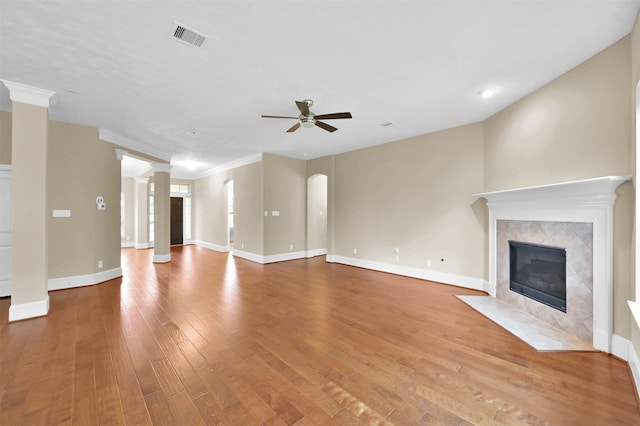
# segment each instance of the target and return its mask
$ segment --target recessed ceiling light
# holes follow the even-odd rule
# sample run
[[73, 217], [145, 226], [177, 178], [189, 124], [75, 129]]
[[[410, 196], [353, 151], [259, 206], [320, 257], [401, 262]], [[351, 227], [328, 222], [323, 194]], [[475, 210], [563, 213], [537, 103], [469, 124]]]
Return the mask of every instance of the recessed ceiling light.
[[67, 92], [75, 94], [79, 94], [81, 93], [80, 90], [74, 89], [67, 89]]
[[382, 127], [386, 127], [394, 125], [394, 123], [390, 121], [385, 121], [387, 122], [384, 122], [380, 124]]
[[487, 99], [491, 97], [497, 93], [498, 92], [498, 88], [496, 87], [488, 87], [479, 92], [479, 94], [482, 98]]
[[197, 131], [193, 130], [186, 132], [186, 134], [192, 136], [196, 136], [198, 135]]
[[175, 165], [185, 167], [189, 170], [191, 171], [195, 171], [195, 170], [203, 165], [202, 163], [195, 161], [179, 161], [181, 162], [176, 162]]

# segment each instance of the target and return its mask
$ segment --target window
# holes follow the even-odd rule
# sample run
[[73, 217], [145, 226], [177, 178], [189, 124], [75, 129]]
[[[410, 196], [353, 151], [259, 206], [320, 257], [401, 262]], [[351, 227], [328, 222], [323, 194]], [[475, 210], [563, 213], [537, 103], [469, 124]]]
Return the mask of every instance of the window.
[[180, 194], [189, 194], [190, 192], [190, 185], [186, 184], [170, 184], [170, 191], [171, 193]]

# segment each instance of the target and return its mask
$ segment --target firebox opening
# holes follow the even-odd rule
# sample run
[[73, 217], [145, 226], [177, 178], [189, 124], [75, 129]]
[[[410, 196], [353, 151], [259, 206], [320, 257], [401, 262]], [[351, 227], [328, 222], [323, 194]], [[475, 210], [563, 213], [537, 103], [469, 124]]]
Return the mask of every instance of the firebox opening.
[[566, 249], [562, 248], [509, 240], [510, 266], [510, 290], [566, 313]]

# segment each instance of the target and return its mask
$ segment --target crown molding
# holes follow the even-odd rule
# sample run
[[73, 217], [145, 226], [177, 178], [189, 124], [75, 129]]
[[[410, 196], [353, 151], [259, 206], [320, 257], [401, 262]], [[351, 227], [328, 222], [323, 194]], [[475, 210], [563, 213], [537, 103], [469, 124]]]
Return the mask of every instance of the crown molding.
[[136, 183], [148, 184], [149, 178], [147, 177], [134, 177]]
[[41, 107], [48, 108], [56, 102], [54, 96], [56, 92], [31, 86], [6, 80], [0, 80], [9, 89], [11, 102], [17, 102]]
[[153, 163], [152, 166], [154, 173], [162, 172], [166, 173], [170, 173], [172, 168], [173, 167], [169, 164], [161, 163]]
[[258, 162], [262, 161], [263, 157], [263, 153], [258, 153], [253, 155], [245, 157], [226, 163], [222, 165], [202, 172], [194, 175], [193, 179], [198, 179], [206, 177], [224, 171], [236, 168]]
[[104, 128], [98, 128], [99, 136], [100, 139], [141, 153], [156, 158], [169, 162], [171, 159], [171, 155], [162, 151], [156, 149], [146, 144], [136, 141], [118, 133]]
[[128, 152], [126, 150], [118, 149], [116, 147], [115, 152], [117, 160], [123, 160], [124, 155], [128, 154]]

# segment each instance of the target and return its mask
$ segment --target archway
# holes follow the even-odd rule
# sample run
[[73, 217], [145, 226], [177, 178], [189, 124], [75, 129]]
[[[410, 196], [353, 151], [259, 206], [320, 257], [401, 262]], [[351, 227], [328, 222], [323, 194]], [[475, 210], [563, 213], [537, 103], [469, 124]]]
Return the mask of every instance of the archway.
[[227, 238], [227, 246], [229, 251], [233, 251], [234, 231], [234, 180], [227, 180], [224, 184], [225, 191], [224, 192], [224, 202], [226, 214], [226, 226], [227, 230], [226, 234]]
[[327, 227], [328, 179], [326, 175], [322, 174], [317, 174], [308, 178], [307, 183], [307, 257], [319, 256], [327, 254]]

